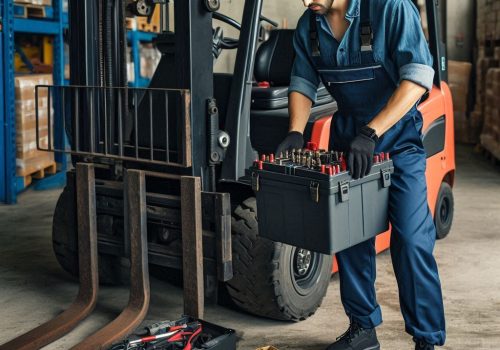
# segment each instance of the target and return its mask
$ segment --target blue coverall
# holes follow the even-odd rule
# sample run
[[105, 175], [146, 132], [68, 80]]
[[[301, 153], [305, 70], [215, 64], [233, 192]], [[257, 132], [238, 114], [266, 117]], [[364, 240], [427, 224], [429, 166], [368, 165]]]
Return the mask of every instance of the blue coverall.
[[[348, 151], [349, 144], [362, 126], [368, 124], [385, 106], [401, 80], [409, 80], [430, 90], [433, 84], [432, 57], [423, 33], [418, 12], [410, 0], [351, 0], [346, 17], [350, 24], [341, 42], [335, 39], [326, 18], [320, 15], [316, 16], [308, 9], [298, 22], [294, 40], [296, 55], [289, 92], [296, 91], [315, 101], [320, 79], [338, 103], [338, 109], [333, 118], [330, 143], [332, 148]], [[400, 305], [408, 333], [431, 344], [443, 345], [445, 341], [445, 322], [441, 288], [436, 262], [433, 256], [436, 232], [427, 201], [427, 191], [425, 174], [426, 156], [422, 141], [422, 117], [415, 105], [405, 116], [382, 136], [374, 152], [390, 152], [395, 168], [390, 189], [389, 217], [392, 225], [391, 252], [393, 266], [399, 288]], [[357, 322], [364, 328], [374, 328], [382, 322], [381, 309], [377, 302], [374, 284], [376, 276], [375, 257], [375, 240], [371, 239], [337, 254], [342, 303], [349, 318]], [[360, 27], [368, 22], [374, 33], [369, 47], [360, 40]], [[310, 32], [312, 17], [316, 20], [320, 55], [314, 54]]]

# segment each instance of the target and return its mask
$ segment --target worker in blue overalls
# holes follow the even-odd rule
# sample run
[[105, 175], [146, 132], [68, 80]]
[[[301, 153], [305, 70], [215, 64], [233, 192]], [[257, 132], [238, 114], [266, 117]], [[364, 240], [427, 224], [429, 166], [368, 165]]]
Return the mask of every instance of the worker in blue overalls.
[[[431, 55], [423, 33], [417, 8], [408, 0], [303, 0], [308, 9], [299, 20], [294, 39], [296, 55], [289, 90], [290, 132], [278, 148], [277, 154], [285, 150], [303, 148], [303, 132], [321, 80], [338, 103], [338, 110], [333, 117], [330, 140], [330, 148], [346, 151], [348, 155], [348, 166], [353, 177], [359, 179], [370, 172], [374, 152], [390, 152], [395, 168], [390, 189], [389, 215], [392, 226], [391, 247], [392, 262], [399, 288], [400, 305], [408, 333], [413, 336], [417, 349], [434, 349], [434, 345], [443, 345], [445, 341], [445, 322], [441, 288], [436, 262], [433, 256], [436, 232], [428, 205], [425, 173], [426, 157], [421, 138], [422, 116], [416, 106], [423, 95], [432, 88], [434, 74]], [[381, 310], [375, 296], [375, 240], [371, 239], [337, 254], [342, 302], [351, 323], [348, 331], [326, 349], [380, 350], [375, 329], [382, 321]]]

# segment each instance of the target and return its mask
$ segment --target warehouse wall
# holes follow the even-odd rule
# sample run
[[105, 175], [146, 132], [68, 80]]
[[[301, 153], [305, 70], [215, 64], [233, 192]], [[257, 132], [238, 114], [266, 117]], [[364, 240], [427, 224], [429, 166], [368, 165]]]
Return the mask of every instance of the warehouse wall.
[[463, 61], [472, 61], [472, 53], [475, 30], [474, 21], [474, 0], [446, 0], [447, 30], [446, 36], [447, 42], [448, 58], [452, 60]]
[[[267, 17], [281, 24], [280, 27], [295, 28], [298, 20], [305, 9], [301, 0], [287, 0], [283, 1], [271, 0], [264, 0], [264, 2], [262, 14]], [[221, 7], [220, 12], [234, 18], [240, 22], [241, 20], [243, 10], [244, 2], [243, 0], [225, 0], [221, 2]], [[236, 53], [235, 51], [224, 50], [222, 54], [216, 62], [215, 67], [215, 72], [232, 72]], [[218, 21], [216, 21], [224, 30], [225, 37], [226, 36], [237, 38], [239, 34], [239, 32], [231, 27]]]

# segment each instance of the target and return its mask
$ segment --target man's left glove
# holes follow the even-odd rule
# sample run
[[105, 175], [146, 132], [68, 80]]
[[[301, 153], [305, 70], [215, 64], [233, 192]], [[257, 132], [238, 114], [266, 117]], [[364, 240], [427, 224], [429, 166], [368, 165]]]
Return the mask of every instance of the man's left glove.
[[362, 132], [357, 136], [355, 137], [351, 143], [348, 158], [348, 166], [351, 174], [354, 179], [358, 179], [363, 176], [368, 175], [371, 170], [373, 164], [373, 160], [374, 152], [376, 144], [376, 139], [368, 136]]

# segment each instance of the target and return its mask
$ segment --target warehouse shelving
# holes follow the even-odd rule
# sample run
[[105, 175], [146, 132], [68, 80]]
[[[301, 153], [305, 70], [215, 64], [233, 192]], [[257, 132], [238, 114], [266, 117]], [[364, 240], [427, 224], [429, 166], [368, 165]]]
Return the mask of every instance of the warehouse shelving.
[[[14, 39], [16, 33], [22, 33], [53, 36], [54, 50], [54, 57], [53, 80], [55, 85], [64, 85], [64, 53], [63, 32], [67, 22], [67, 17], [63, 12], [63, 0], [53, 0], [53, 18], [47, 19], [14, 18], [14, 5], [12, 0], [4, 0], [1, 4], [2, 29], [0, 47], [2, 55], [0, 62], [0, 78], [3, 84], [0, 90], [0, 121], [3, 127], [0, 131], [0, 143], [3, 147], [0, 157], [0, 202], [11, 203], [16, 203], [18, 192], [23, 189], [16, 176], [16, 127], [14, 81]], [[66, 157], [58, 153], [55, 158], [58, 165], [58, 173], [40, 181], [35, 186], [41, 189], [56, 186], [62, 186], [65, 182], [65, 172], [67, 165]], [[61, 149], [65, 142], [64, 133], [58, 120], [58, 116], [56, 113], [54, 123], [54, 146]]]
[[146, 87], [149, 85], [150, 79], [141, 76], [140, 63], [140, 42], [151, 42], [156, 37], [156, 33], [146, 32], [141, 31], [137, 30], [129, 30], [127, 33], [127, 38], [130, 44], [132, 52], [132, 61], [134, 65], [134, 79], [129, 85], [132, 87]]

